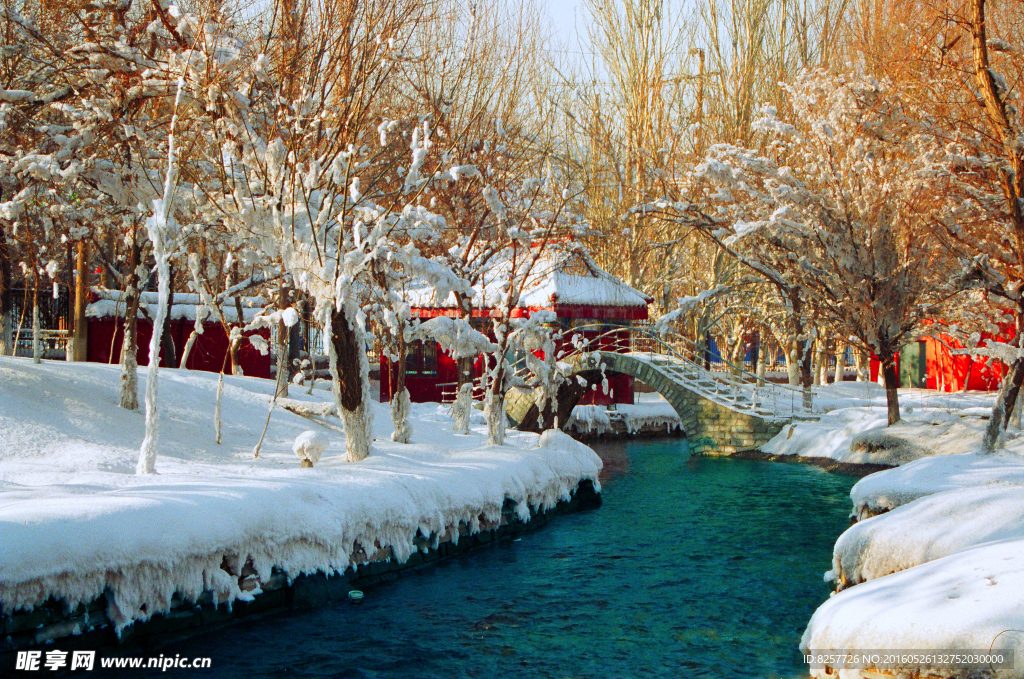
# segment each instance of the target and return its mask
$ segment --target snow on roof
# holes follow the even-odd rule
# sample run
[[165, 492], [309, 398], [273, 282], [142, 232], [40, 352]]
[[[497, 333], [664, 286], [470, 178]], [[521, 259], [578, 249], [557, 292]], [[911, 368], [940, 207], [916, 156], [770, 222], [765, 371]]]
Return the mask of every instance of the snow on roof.
[[[97, 300], [86, 307], [86, 316], [90, 318], [123, 318], [126, 313], [126, 304], [123, 291], [93, 287], [91, 292]], [[200, 295], [193, 293], [175, 293], [168, 314], [168, 319], [194, 321], [197, 307], [201, 302]], [[266, 300], [261, 297], [241, 297], [244, 322], [250, 321], [262, 312]], [[158, 292], [143, 292], [141, 303], [145, 303], [150, 319], [156, 316], [158, 302]], [[237, 313], [233, 297], [222, 305], [222, 311], [227, 322], [238, 323]], [[211, 312], [206, 322], [216, 322], [216, 317]], [[137, 318], [142, 319], [147, 318], [140, 308]]]
[[[578, 305], [644, 308], [653, 301], [650, 297], [630, 286], [598, 266], [582, 246], [576, 243], [559, 243], [548, 245], [528, 276], [518, 306], [524, 308], [546, 308], [556, 305]], [[493, 307], [499, 305], [501, 293], [512, 265], [509, 255], [490, 266], [492, 274], [484, 276], [483, 283], [475, 286], [477, 293], [474, 299], [474, 307]], [[412, 306], [424, 308], [455, 308], [456, 304], [454, 294], [439, 302], [432, 288], [424, 286], [406, 290], [406, 298]]]

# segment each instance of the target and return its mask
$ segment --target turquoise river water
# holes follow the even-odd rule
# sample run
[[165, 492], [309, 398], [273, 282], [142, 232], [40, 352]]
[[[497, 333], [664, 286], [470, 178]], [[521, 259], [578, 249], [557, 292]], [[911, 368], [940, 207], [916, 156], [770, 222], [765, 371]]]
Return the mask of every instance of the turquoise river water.
[[211, 656], [213, 670], [201, 674], [220, 678], [301, 677], [543, 679], [674, 677], [748, 678], [806, 676], [798, 650], [799, 638], [812, 612], [829, 594], [821, 574], [829, 568], [832, 544], [848, 523], [850, 478], [806, 466], [688, 456], [684, 440], [595, 444], [605, 463], [602, 509], [558, 518], [538, 532], [452, 559], [369, 592], [361, 607], [345, 603], [267, 618], [208, 634], [160, 650], [165, 656]]

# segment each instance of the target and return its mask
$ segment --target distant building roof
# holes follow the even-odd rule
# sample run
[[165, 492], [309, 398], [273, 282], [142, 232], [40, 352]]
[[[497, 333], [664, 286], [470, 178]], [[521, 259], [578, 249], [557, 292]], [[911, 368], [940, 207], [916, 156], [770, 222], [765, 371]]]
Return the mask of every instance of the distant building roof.
[[[630, 286], [599, 267], [580, 244], [573, 242], [561, 242], [548, 245], [527, 276], [518, 308], [551, 308], [557, 306], [593, 306], [644, 309], [652, 302], [652, 298]], [[485, 275], [482, 284], [477, 285], [473, 305], [477, 308], [493, 308], [500, 302], [501, 288], [509, 277], [512, 261], [511, 252], [492, 265], [493, 275]], [[457, 308], [454, 293], [439, 302], [432, 287], [424, 286], [406, 291], [406, 300], [415, 308]], [[519, 250], [520, 260], [530, 260], [532, 252]]]
[[[126, 304], [123, 291], [95, 287], [90, 290], [94, 301], [86, 307], [86, 316], [92, 318], [124, 317], [126, 313]], [[168, 315], [169, 320], [182, 320], [195, 321], [196, 309], [201, 302], [199, 295], [194, 293], [175, 293]], [[265, 301], [262, 297], [241, 297], [244, 322], [249, 322], [262, 312]], [[151, 317], [155, 317], [158, 303], [158, 292], [143, 292], [140, 305], [145, 304]], [[238, 323], [234, 297], [223, 304], [222, 311], [227, 322]], [[216, 322], [216, 316], [211, 312], [207, 318], [206, 322]], [[138, 319], [146, 318], [140, 309]]]

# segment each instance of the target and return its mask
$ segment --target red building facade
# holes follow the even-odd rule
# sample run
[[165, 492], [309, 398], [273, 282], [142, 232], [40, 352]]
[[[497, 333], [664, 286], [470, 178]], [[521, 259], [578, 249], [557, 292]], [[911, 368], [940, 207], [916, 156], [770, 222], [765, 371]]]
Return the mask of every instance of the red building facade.
[[[955, 353], [959, 349], [965, 349], [964, 345], [951, 336], [941, 332], [904, 347], [896, 357], [897, 373], [900, 377], [900, 386], [932, 389], [949, 393], [963, 391], [997, 391], [1000, 387], [1008, 366], [996, 359]], [[985, 348], [987, 341], [1010, 342], [1016, 333], [1012, 325], [1002, 325], [1000, 334], [982, 333], [978, 346]], [[872, 356], [870, 364], [870, 376], [872, 381], [878, 381], [880, 362]]]
[[[557, 316], [556, 329], [563, 331], [563, 339], [556, 343], [556, 351], [570, 352], [573, 347], [561, 345], [570, 341], [573, 328], [587, 327], [579, 333], [593, 343], [587, 349], [591, 351], [622, 345], [628, 329], [597, 340], [604, 332], [632, 321], [647, 320], [650, 298], [599, 268], [580, 246], [570, 243], [550, 245], [532, 275], [527, 278], [519, 308], [513, 310], [512, 318], [528, 318], [538, 311], [553, 311]], [[406, 386], [413, 402], [444, 402], [452, 399], [458, 379], [456, 362], [434, 342], [416, 342], [409, 350], [406, 372]], [[605, 405], [613, 403], [633, 403], [633, 377], [609, 373], [607, 394], [600, 386], [588, 394], [581, 403]], [[424, 320], [438, 316], [459, 316], [453, 297], [438, 302], [425, 287], [410, 294], [413, 316]], [[474, 302], [472, 324], [481, 332], [493, 338], [491, 315], [497, 296], [486, 285]], [[396, 380], [395, 367], [382, 352], [380, 359], [380, 396], [382, 403], [390, 400]], [[484, 371], [484, 356], [474, 360], [474, 379], [478, 380]], [[515, 362], [516, 356], [507, 356], [509, 362]]]
[[[125, 305], [120, 291], [93, 289], [91, 304], [85, 309], [88, 321], [87, 338], [87, 361], [113, 364], [119, 362], [124, 332]], [[203, 332], [197, 337], [184, 368], [214, 372], [224, 369], [226, 356], [229, 348], [228, 337], [219, 321], [208, 318], [203, 324]], [[194, 327], [198, 296], [176, 294], [166, 322], [169, 335], [174, 345], [176, 355], [180, 358]], [[239, 363], [245, 376], [271, 378], [269, 351], [263, 354], [247, 340], [239, 344]], [[136, 322], [137, 342], [137, 360], [139, 365], [149, 365], [149, 345], [152, 335], [153, 323], [140, 312]], [[262, 311], [262, 300], [258, 298], [244, 298], [243, 321], [248, 322]], [[237, 323], [237, 313], [232, 304], [225, 305], [224, 314], [229, 323]], [[156, 293], [143, 293], [143, 299], [149, 306], [154, 316], [156, 308]], [[244, 335], [259, 335], [269, 342], [270, 331], [264, 328]], [[161, 353], [160, 366], [166, 367], [166, 357]]]

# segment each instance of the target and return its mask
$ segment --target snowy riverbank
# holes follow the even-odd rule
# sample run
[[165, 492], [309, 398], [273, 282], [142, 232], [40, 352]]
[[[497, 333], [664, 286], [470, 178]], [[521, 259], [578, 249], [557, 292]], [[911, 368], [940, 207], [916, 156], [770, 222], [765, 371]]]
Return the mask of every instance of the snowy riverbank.
[[[862, 517], [873, 511], [890, 511], [860, 521], [845, 532], [836, 543], [832, 570], [826, 574], [841, 590], [815, 611], [800, 644], [805, 651], [846, 649], [967, 650], [1014, 651], [1016, 660], [1015, 669], [1001, 669], [985, 676], [1024, 678], [1024, 455], [1005, 450], [994, 455], [958, 454], [924, 459], [863, 478], [850, 493]], [[872, 678], [877, 674], [848, 670], [843, 674], [821, 668], [812, 670], [814, 677]], [[907, 677], [925, 676], [929, 665], [909, 663], [898, 668]], [[967, 676], [941, 670], [930, 676]]]
[[[275, 568], [293, 577], [303, 573], [344, 571], [352, 564], [381, 557], [403, 561], [425, 544], [499, 525], [503, 507], [513, 502], [520, 519], [564, 501], [583, 480], [596, 481], [602, 463], [590, 449], [559, 433], [510, 435], [506, 447], [486, 447], [483, 427], [466, 436], [453, 435], [449, 417], [436, 405], [413, 406], [413, 444], [392, 444], [388, 407], [375, 404], [374, 454], [359, 464], [344, 463], [344, 434], [338, 419], [275, 409], [259, 460], [251, 455], [268, 410], [272, 381], [227, 376], [223, 396], [223, 444], [215, 444], [212, 424], [217, 375], [181, 370], [160, 371], [161, 428], [156, 476], [134, 474], [144, 415], [117, 408], [118, 366], [0, 358], [0, 429], [4, 440], [0, 457], [0, 530], [4, 539], [0, 567], [0, 600], [5, 614], [40, 605], [52, 596], [71, 609], [107, 593], [107, 618], [119, 628], [169, 609], [173, 598], [194, 600], [207, 590], [220, 602], [252, 599]], [[325, 434], [329, 444], [314, 469], [302, 469], [291, 445], [307, 429]], [[304, 409], [294, 402], [329, 403], [330, 392], [318, 388], [311, 397], [292, 386], [292, 408]], [[241, 571], [251, 572], [251, 587], [240, 586]]]
[[884, 388], [876, 384], [847, 382], [815, 388], [814, 411], [822, 413], [817, 421], [797, 422], [787, 426], [760, 451], [770, 455], [825, 459], [847, 464], [863, 464], [895, 466], [928, 456], [973, 452], [979, 445], [995, 400], [995, 393], [973, 392], [952, 394], [918, 389], [900, 389], [902, 418], [900, 423], [888, 428]]
[[[824, 576], [840, 590], [815, 612], [800, 643], [804, 652], [909, 650], [922, 651], [1015, 651], [1016, 667], [997, 669], [985, 676], [1024, 678], [1024, 440], [1012, 431], [1005, 448], [990, 456], [976, 453], [987, 418], [984, 408], [991, 395], [949, 395], [919, 391], [900, 396], [907, 409], [902, 424], [885, 429], [885, 411], [871, 402], [852, 407], [835, 397], [837, 408], [816, 421], [785, 428], [763, 451], [848, 462], [900, 465], [865, 477], [850, 491], [856, 522], [835, 544], [832, 569]], [[883, 673], [865, 669], [811, 666], [814, 677], [939, 676], [968, 676], [927, 662], [905, 662]]]

